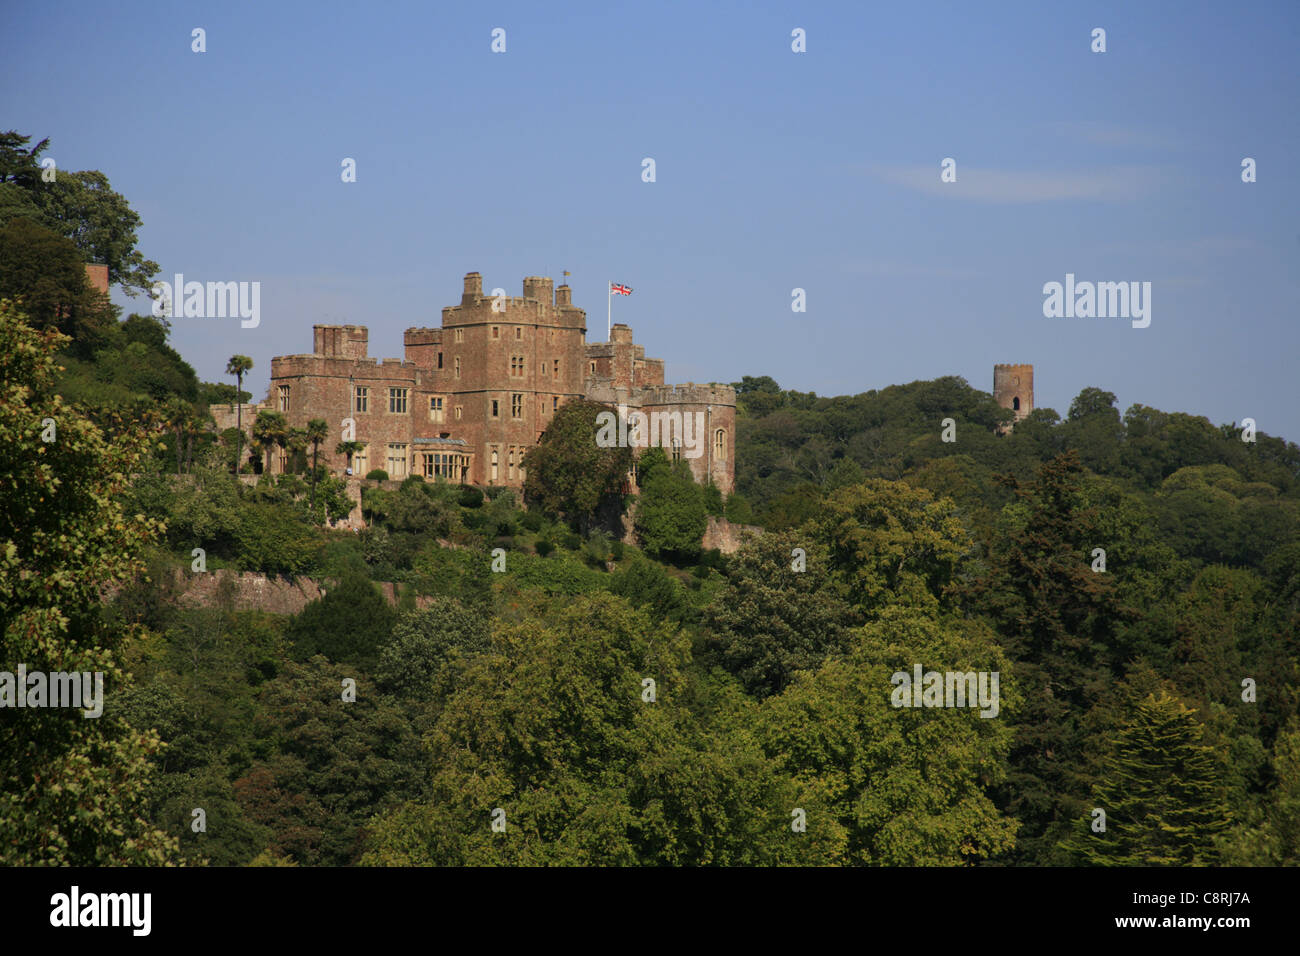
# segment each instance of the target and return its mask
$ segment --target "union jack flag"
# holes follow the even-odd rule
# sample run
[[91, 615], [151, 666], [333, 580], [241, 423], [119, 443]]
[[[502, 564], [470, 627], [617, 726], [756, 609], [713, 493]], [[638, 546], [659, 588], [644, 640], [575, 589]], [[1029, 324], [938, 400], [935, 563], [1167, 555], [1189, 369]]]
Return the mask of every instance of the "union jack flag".
[[632, 292], [632, 288], [625, 285], [615, 283], [611, 283], [610, 290], [611, 294], [630, 295]]

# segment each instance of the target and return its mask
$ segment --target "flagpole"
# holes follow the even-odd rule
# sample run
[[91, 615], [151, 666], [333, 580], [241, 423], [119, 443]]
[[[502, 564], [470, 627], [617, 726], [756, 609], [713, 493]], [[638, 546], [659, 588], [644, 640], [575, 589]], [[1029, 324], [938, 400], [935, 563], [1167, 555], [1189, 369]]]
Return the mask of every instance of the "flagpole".
[[607, 285], [607, 342], [611, 341], [612, 333], [612, 279]]

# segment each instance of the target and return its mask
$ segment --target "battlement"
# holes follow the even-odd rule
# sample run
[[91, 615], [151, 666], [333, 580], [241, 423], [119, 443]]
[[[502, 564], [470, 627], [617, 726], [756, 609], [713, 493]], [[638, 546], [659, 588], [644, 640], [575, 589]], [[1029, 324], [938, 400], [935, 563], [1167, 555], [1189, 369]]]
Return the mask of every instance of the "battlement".
[[301, 355], [276, 356], [271, 359], [271, 379], [308, 376], [336, 377], [343, 376], [367, 377], [372, 374], [379, 378], [381, 369], [387, 371], [395, 368], [415, 372], [418, 367], [417, 363], [395, 358], [380, 359], [373, 357], [355, 359], [315, 354], [299, 354]]
[[413, 327], [405, 330], [404, 335], [404, 344], [408, 347], [412, 346], [437, 344], [441, 342], [442, 334], [442, 328]]
[[692, 404], [707, 404], [729, 406], [735, 406], [735, 390], [731, 386], [714, 383], [699, 385], [692, 383], [674, 385], [649, 386], [638, 389], [637, 394], [643, 405]]
[[585, 330], [585, 311], [572, 305], [571, 290], [566, 284], [555, 290], [551, 277], [535, 276], [524, 277], [522, 296], [493, 295], [490, 291], [484, 294], [482, 276], [478, 273], [470, 273], [465, 278], [465, 286], [461, 304], [442, 308], [442, 327], [471, 325], [521, 323]]

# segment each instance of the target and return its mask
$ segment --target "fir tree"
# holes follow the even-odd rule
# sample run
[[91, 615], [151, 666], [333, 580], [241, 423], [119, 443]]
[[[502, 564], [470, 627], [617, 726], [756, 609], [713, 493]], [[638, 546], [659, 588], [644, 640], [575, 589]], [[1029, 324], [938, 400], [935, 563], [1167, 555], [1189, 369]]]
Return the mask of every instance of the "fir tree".
[[1229, 818], [1213, 749], [1203, 743], [1203, 730], [1192, 710], [1164, 692], [1144, 698], [1120, 732], [1093, 793], [1093, 806], [1105, 811], [1106, 831], [1093, 833], [1093, 816], [1080, 822], [1066, 848], [1077, 862], [1098, 865], [1212, 865], [1218, 860], [1214, 839], [1229, 826]]

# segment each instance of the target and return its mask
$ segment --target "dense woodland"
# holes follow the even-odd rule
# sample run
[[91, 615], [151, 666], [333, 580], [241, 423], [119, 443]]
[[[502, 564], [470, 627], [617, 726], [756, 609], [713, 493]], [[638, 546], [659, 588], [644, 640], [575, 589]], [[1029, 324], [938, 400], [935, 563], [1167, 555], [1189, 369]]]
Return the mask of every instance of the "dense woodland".
[[[156, 267], [135, 253], [135, 215], [98, 173], [70, 174], [67, 188], [39, 180], [40, 145], [13, 133], [0, 137], [0, 433], [8, 453], [0, 463], [0, 669], [101, 670], [108, 674], [104, 717], [33, 710], [0, 712], [0, 861], [6, 864], [425, 865], [598, 864], [1011, 865], [1300, 864], [1300, 447], [1263, 433], [1243, 442], [1241, 427], [1138, 405], [1120, 413], [1110, 392], [1085, 388], [1063, 416], [1041, 408], [1000, 436], [1009, 413], [958, 377], [833, 398], [783, 390], [768, 376], [738, 382], [737, 493], [727, 498], [654, 449], [637, 460], [638, 495], [620, 494], [629, 452], [594, 445], [594, 404], [572, 402], [529, 456], [525, 495], [420, 480], [363, 482], [364, 532], [329, 528], [348, 508], [340, 480], [311, 463], [320, 437], [254, 424], [257, 445], [290, 449], [294, 473], [241, 484], [233, 475], [242, 442], [213, 428], [208, 408], [241, 397], [247, 357], [232, 355], [230, 383], [201, 383], [154, 317], [121, 315], [85, 284], [84, 260], [108, 261], [112, 283], [141, 287]], [[199, 609], [176, 601], [184, 576], [226, 569], [313, 577], [328, 593], [294, 617], [236, 610], [232, 592]], [[1001, 710], [894, 708], [890, 675], [914, 667], [1001, 674]], [[708, 514], [763, 529], [731, 556], [699, 549]], [[381, 597], [377, 581], [396, 586], [396, 607]], [[941, 441], [942, 419], [955, 420], [955, 442]]]

